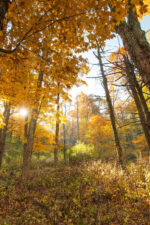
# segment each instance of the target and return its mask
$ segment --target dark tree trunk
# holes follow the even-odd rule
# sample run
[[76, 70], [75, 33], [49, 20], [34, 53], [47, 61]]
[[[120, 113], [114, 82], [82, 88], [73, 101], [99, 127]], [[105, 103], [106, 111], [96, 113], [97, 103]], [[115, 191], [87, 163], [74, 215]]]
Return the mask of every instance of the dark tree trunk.
[[103, 79], [103, 83], [106, 96], [106, 98], [108, 106], [110, 118], [113, 131], [114, 135], [116, 148], [117, 152], [118, 160], [119, 163], [123, 170], [124, 169], [125, 169], [124, 163], [123, 160], [123, 152], [120, 141], [118, 131], [117, 131], [115, 115], [114, 110], [111, 99], [108, 87], [107, 78], [106, 78], [103, 66], [103, 64], [101, 56], [99, 46], [98, 48], [98, 57], [101, 73]]
[[67, 151], [66, 144], [66, 127], [64, 123], [63, 125], [63, 134], [64, 138], [63, 136], [64, 140], [64, 161], [66, 164], [66, 149]]
[[[66, 132], [67, 134], [66, 130], [66, 126], [64, 122], [63, 124], [63, 135], [64, 149], [63, 147], [64, 153], [64, 161], [66, 164], [66, 152], [67, 148], [66, 143], [67, 145]], [[64, 114], [66, 118], [67, 115], [66, 104], [64, 107]]]
[[54, 163], [57, 164], [58, 162], [58, 152], [59, 138], [59, 122], [56, 122], [56, 126], [55, 137], [55, 142], [54, 155]]
[[[56, 112], [56, 124], [55, 137], [55, 141], [54, 156], [54, 163], [57, 164], [58, 162], [58, 152], [59, 138], [59, 110], [60, 106], [59, 103], [60, 99], [60, 95], [58, 92], [56, 102], [57, 107]], [[58, 82], [58, 88], [60, 84]]]
[[[121, 22], [121, 24], [120, 25], [116, 27], [116, 31], [120, 36], [123, 42], [125, 49], [129, 54], [137, 69], [138, 69], [143, 81], [149, 89], [150, 91], [150, 46], [145, 36], [145, 32], [141, 29], [139, 21], [138, 22], [136, 11], [134, 6], [131, 5], [130, 8], [128, 15], [128, 21], [126, 22]], [[133, 14], [134, 9], [135, 11]]]
[[143, 107], [146, 119], [146, 122], [150, 133], [150, 111], [149, 110], [146, 102], [142, 91], [142, 87], [140, 86], [136, 78], [135, 73], [133, 75], [134, 83], [138, 92], [138, 94], [140, 98], [141, 103]]
[[11, 0], [0, 0], [0, 30], [3, 30], [4, 20], [7, 13], [10, 1]]
[[8, 103], [6, 103], [4, 107], [4, 114], [3, 112], [4, 121], [5, 125], [3, 129], [0, 129], [0, 167], [1, 169], [2, 162], [4, 151], [5, 145], [5, 141], [7, 132], [8, 124], [10, 116], [10, 104]]
[[24, 131], [24, 135], [26, 140], [26, 143], [24, 145], [23, 160], [22, 177], [23, 179], [27, 179], [28, 178], [31, 165], [31, 159], [33, 150], [34, 138], [36, 127], [36, 125], [40, 109], [36, 106], [39, 102], [38, 88], [39, 89], [40, 89], [42, 85], [43, 77], [43, 72], [42, 70], [39, 74], [37, 86], [37, 93], [35, 103], [35, 108], [32, 109], [31, 118], [29, 124], [29, 128], [28, 126], [28, 122], [27, 124], [28, 118], [26, 118]]
[[78, 95], [77, 98], [77, 104], [76, 102], [77, 106], [77, 115], [76, 113], [77, 121], [77, 139], [79, 142], [80, 138], [79, 125], [79, 108]]
[[4, 144], [1, 140], [0, 143], [0, 167], [1, 169], [3, 157], [4, 153], [5, 143]]
[[148, 127], [146, 121], [145, 115], [142, 107], [141, 102], [135, 87], [135, 83], [134, 76], [135, 76], [134, 71], [134, 67], [130, 62], [127, 56], [124, 56], [124, 60], [126, 73], [127, 77], [132, 93], [134, 99], [139, 115], [141, 123], [144, 133], [145, 137], [149, 150], [150, 150], [150, 136]]
[[71, 148], [73, 146], [75, 142], [74, 139], [74, 130], [73, 121], [71, 121], [71, 130], [70, 134], [69, 141], [71, 145]]
[[23, 178], [27, 178], [28, 177], [31, 164], [31, 159], [33, 148], [34, 141], [34, 137], [36, 126], [37, 118], [35, 118], [35, 114], [37, 117], [38, 113], [37, 110], [32, 110], [32, 115], [30, 121], [27, 137], [27, 138], [26, 142], [27, 141], [24, 145], [23, 161], [23, 165], [22, 176]]

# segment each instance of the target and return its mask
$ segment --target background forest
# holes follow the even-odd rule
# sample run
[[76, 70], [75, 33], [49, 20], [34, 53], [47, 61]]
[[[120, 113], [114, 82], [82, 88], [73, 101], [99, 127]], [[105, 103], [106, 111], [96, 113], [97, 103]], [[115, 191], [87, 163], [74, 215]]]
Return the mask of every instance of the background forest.
[[[95, 225], [106, 224], [148, 224], [150, 214], [148, 197], [150, 189], [150, 175], [149, 171], [150, 151], [150, 30], [141, 30], [140, 19], [149, 18], [150, 6], [150, 0], [79, 0], [60, 0], [31, 0], [0, 0], [0, 197], [0, 224], [91, 224]], [[71, 95], [73, 87], [82, 87], [86, 85], [85, 76], [87, 76], [88, 84], [93, 78], [102, 90], [97, 94], [86, 94], [82, 91], [74, 96]], [[107, 47], [107, 41], [114, 38], [118, 39], [117, 46]], [[92, 52], [95, 62], [89, 62], [85, 55]], [[98, 72], [90, 76], [91, 66], [95, 66]]]

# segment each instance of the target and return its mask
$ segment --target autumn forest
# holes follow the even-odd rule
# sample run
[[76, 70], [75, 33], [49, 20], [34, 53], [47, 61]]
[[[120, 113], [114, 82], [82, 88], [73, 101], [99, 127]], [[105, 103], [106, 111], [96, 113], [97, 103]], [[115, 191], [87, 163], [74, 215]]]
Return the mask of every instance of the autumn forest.
[[[150, 26], [146, 29], [141, 28], [141, 21], [150, 21], [150, 0], [27, 0], [0, 0], [0, 225], [114, 225], [148, 225], [150, 220], [150, 81]], [[90, 88], [90, 82], [95, 82], [95, 88]], [[88, 92], [84, 92], [86, 86]]]

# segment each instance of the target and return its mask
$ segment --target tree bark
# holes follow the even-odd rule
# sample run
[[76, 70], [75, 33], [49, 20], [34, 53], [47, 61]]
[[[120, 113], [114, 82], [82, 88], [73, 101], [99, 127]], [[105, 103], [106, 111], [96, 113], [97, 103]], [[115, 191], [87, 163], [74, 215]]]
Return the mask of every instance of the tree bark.
[[150, 152], [150, 135], [148, 127], [146, 121], [145, 115], [142, 107], [141, 102], [135, 87], [135, 83], [133, 82], [135, 82], [134, 77], [135, 76], [134, 71], [134, 67], [130, 62], [127, 56], [124, 55], [124, 60], [126, 73], [128, 81], [129, 82], [133, 97], [138, 111], [141, 123], [144, 133], [145, 137], [149, 150]]
[[139, 84], [136, 78], [135, 73], [133, 75], [134, 83], [136, 87], [138, 94], [140, 98], [141, 104], [142, 104], [146, 119], [146, 123], [148, 127], [150, 133], [150, 111], [149, 110], [143, 94], [142, 89], [142, 88]]
[[[57, 105], [56, 112], [56, 124], [55, 137], [55, 141], [54, 156], [54, 162], [56, 166], [58, 162], [58, 152], [59, 138], [59, 122], [60, 124], [59, 119], [59, 115], [60, 103], [59, 105], [60, 101], [60, 93], [57, 94], [56, 103], [56, 107]], [[59, 81], [57, 84], [58, 88], [60, 85]]]
[[69, 142], [71, 144], [70, 147], [71, 147], [75, 144], [74, 135], [74, 128], [73, 121], [71, 121], [71, 129], [70, 133]]
[[32, 110], [32, 113], [29, 126], [27, 137], [27, 143], [24, 144], [23, 162], [23, 164], [22, 177], [26, 179], [28, 177], [31, 164], [31, 160], [33, 148], [34, 141], [34, 137], [36, 126], [37, 118], [35, 118], [35, 115], [37, 115], [37, 110]]
[[[58, 162], [58, 152], [59, 138], [59, 110], [60, 106], [59, 103], [60, 99], [60, 95], [58, 92], [56, 102], [57, 107], [56, 112], [56, 124], [55, 137], [55, 141], [54, 156], [54, 160], [55, 166]], [[60, 84], [58, 82], [58, 88]]]
[[123, 152], [120, 141], [118, 131], [117, 131], [115, 115], [111, 99], [108, 87], [107, 78], [106, 78], [103, 66], [102, 57], [101, 59], [100, 49], [98, 45], [98, 57], [101, 73], [103, 79], [103, 83], [106, 96], [106, 98], [108, 106], [110, 118], [113, 131], [115, 140], [116, 150], [117, 150], [118, 162], [123, 170], [124, 169], [125, 169], [123, 158]]
[[76, 113], [77, 119], [77, 141], [81, 140], [80, 139], [79, 125], [79, 106], [78, 95], [77, 97], [77, 115]]
[[8, 10], [9, 6], [10, 0], [0, 0], [0, 30], [3, 30], [4, 20]]
[[64, 140], [64, 161], [66, 164], [66, 149], [67, 151], [66, 144], [66, 127], [64, 123], [63, 125], [63, 134], [64, 138], [63, 136]]
[[56, 122], [56, 126], [55, 137], [55, 143], [54, 156], [54, 160], [55, 166], [58, 162], [58, 151], [59, 137], [59, 122]]
[[[63, 148], [64, 152], [64, 161], [66, 164], [66, 149], [67, 151], [66, 142], [67, 142], [66, 137], [66, 126], [64, 122], [63, 125], [63, 137], [64, 141], [63, 139], [64, 145], [64, 150]], [[65, 108], [64, 106], [65, 110], [65, 112], [64, 113], [66, 118], [67, 115], [66, 106], [65, 104]]]
[[123, 42], [125, 49], [129, 54], [137, 69], [138, 69], [143, 81], [145, 84], [149, 89], [150, 91], [150, 46], [145, 36], [145, 32], [141, 30], [140, 24], [137, 17], [136, 11], [134, 6], [130, 5], [130, 7], [128, 15], [128, 20], [126, 23], [125, 21], [120, 23], [120, 25], [116, 27], [116, 31], [120, 36]]
[[[39, 94], [37, 93], [36, 98], [33, 109], [32, 108], [31, 118], [29, 123], [29, 127], [28, 128], [27, 121], [27, 117], [26, 120], [24, 134], [26, 141], [26, 143], [24, 145], [23, 160], [22, 177], [23, 179], [27, 179], [28, 178], [31, 165], [31, 159], [33, 150], [34, 138], [36, 127], [38, 117], [40, 109], [37, 107], [37, 105], [39, 102]], [[38, 88], [39, 90], [42, 86], [43, 76], [43, 72], [42, 70], [39, 74], [37, 85], [37, 92], [38, 92]]]
[[8, 103], [7, 102], [4, 106], [4, 114], [3, 112], [4, 121], [5, 125], [3, 129], [0, 129], [0, 168], [1, 168], [3, 156], [5, 147], [5, 143], [7, 131], [9, 119], [10, 117], [10, 104]]

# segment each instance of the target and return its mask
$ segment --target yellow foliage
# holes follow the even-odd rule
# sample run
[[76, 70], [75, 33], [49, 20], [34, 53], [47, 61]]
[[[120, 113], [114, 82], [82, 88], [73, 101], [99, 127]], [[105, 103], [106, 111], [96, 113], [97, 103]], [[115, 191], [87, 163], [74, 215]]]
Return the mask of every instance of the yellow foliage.
[[40, 152], [47, 153], [51, 151], [52, 147], [52, 146], [54, 143], [54, 135], [48, 130], [43, 127], [44, 126], [38, 125], [36, 129], [34, 141], [34, 148], [33, 146], [34, 152]]
[[5, 126], [5, 124], [3, 120], [3, 116], [4, 115], [0, 114], [0, 129], [3, 129]]
[[96, 116], [92, 116], [89, 123], [89, 132], [88, 136], [89, 142], [95, 145], [97, 145], [97, 144], [111, 141], [113, 137], [112, 128], [110, 123], [111, 122], [106, 120], [108, 119], [103, 116], [99, 115], [94, 115]]
[[147, 148], [147, 144], [146, 143], [144, 134], [140, 134], [142, 135], [137, 136], [137, 139], [133, 141], [133, 142], [138, 149], [140, 151], [141, 151]]

